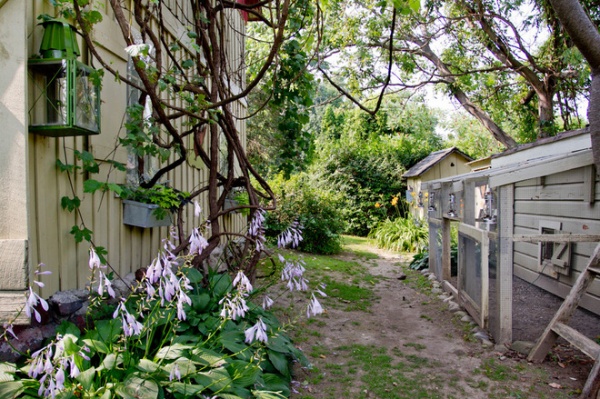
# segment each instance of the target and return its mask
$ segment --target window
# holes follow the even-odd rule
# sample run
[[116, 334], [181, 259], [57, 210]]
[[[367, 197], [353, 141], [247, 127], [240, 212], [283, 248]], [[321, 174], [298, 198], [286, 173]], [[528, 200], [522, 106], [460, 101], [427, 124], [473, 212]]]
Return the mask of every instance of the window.
[[[543, 241], [539, 243], [538, 256], [538, 271], [543, 274], [556, 278], [559, 274], [568, 275], [570, 271], [570, 264], [571, 250], [570, 243], [566, 242], [561, 242]], [[561, 223], [554, 221], [539, 221], [539, 230], [540, 234], [545, 235], [559, 234], [561, 231]]]

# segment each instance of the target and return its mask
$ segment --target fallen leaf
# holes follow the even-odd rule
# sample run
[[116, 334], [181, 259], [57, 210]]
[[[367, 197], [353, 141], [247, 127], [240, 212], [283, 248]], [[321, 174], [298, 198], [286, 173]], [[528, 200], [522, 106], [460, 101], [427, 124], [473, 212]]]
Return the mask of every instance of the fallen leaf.
[[562, 389], [562, 386], [560, 384], [556, 383], [549, 383], [549, 386], [556, 389]]
[[566, 367], [565, 364], [564, 364], [560, 362], [558, 362], [559, 367], [564, 368]]
[[321, 357], [319, 358], [326, 359], [326, 356], [322, 354], [318, 356]]

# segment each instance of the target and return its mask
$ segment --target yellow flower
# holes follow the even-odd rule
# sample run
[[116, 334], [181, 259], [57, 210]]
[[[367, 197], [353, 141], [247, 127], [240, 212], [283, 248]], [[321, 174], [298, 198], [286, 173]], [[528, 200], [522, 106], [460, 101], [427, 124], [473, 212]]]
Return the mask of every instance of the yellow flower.
[[381, 206], [381, 205], [378, 201], [375, 205], [376, 208], [380, 208]]
[[398, 202], [398, 197], [396, 196], [394, 196], [391, 201], [391, 204], [394, 206], [396, 206]]

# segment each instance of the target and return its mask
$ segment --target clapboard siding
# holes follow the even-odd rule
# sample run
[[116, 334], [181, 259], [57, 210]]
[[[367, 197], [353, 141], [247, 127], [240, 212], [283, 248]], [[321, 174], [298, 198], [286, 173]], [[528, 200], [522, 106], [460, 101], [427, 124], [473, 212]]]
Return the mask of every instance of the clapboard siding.
[[[66, 163], [74, 163], [73, 150], [90, 151], [100, 164], [101, 172], [91, 178], [118, 183], [126, 183], [126, 175], [113, 169], [103, 160], [108, 159], [125, 163], [128, 157], [126, 149], [121, 147], [114, 151], [118, 135], [124, 134], [125, 111], [127, 104], [126, 85], [115, 82], [108, 74], [103, 81], [101, 134], [97, 136], [70, 138], [50, 138], [34, 135], [29, 135], [29, 154], [30, 232], [29, 259], [31, 273], [39, 262], [44, 262], [53, 273], [49, 276], [44, 276], [45, 287], [39, 291], [41, 295], [47, 297], [59, 290], [84, 288], [89, 281], [88, 255], [90, 244], [85, 242], [77, 244], [69, 232], [74, 225], [83, 226], [76, 214], [63, 210], [60, 205], [61, 197], [76, 195], [82, 199], [81, 210], [86, 227], [93, 231], [93, 244], [107, 248], [109, 263], [116, 273], [125, 275], [147, 265], [162, 247], [161, 240], [168, 237], [169, 231], [167, 227], [148, 229], [127, 226], [122, 223], [122, 201], [111, 193], [96, 193], [92, 195], [83, 192], [83, 182], [88, 176], [77, 173], [73, 174], [70, 182], [66, 174], [59, 172], [56, 167], [57, 158]], [[125, 44], [111, 14], [109, 2], [104, 8], [108, 14], [95, 29], [95, 39], [102, 45], [98, 49], [102, 57], [123, 75], [127, 75]], [[232, 92], [238, 92], [243, 85], [244, 48], [243, 39], [237, 34], [244, 31], [244, 23], [238, 11], [227, 12], [230, 25], [235, 31], [227, 34], [227, 52], [231, 61], [231, 70], [235, 70], [242, 80], [232, 87]], [[165, 178], [176, 187], [190, 192], [207, 183], [208, 173], [205, 167], [195, 168], [187, 164], [170, 173]], [[43, 13], [53, 14], [53, 9], [42, 0], [34, 0], [28, 17], [31, 22], [28, 28], [31, 55], [37, 51], [43, 30], [34, 23], [36, 16]], [[172, 37], [182, 37], [186, 27], [176, 20], [191, 11], [189, 2], [182, 0], [166, 0], [165, 4], [174, 12], [167, 22]], [[235, 115], [240, 118], [237, 122], [241, 142], [245, 144], [246, 136], [244, 117], [246, 113], [246, 103], [241, 101], [231, 105]], [[186, 235], [204, 220], [206, 213], [199, 218], [194, 217], [193, 206], [189, 205], [184, 212], [184, 231]], [[246, 226], [245, 219], [240, 213], [224, 218], [223, 223], [227, 231], [240, 232]], [[199, 199], [203, 211], [208, 209], [208, 199], [204, 196]]]
[[[561, 233], [586, 234], [600, 234], [600, 207], [598, 197], [600, 184], [597, 174], [594, 183], [585, 180], [585, 167], [515, 183], [514, 216], [514, 235], [539, 234], [540, 221], [561, 222]], [[564, 297], [579, 274], [585, 267], [597, 243], [571, 243], [570, 272], [569, 276], [559, 275], [556, 279], [539, 273], [538, 243], [514, 242], [514, 262], [516, 275], [557, 295]], [[600, 314], [600, 281], [595, 280], [587, 292], [582, 304], [590, 310]], [[585, 200], [586, 187], [596, 193], [595, 202], [590, 203]]]

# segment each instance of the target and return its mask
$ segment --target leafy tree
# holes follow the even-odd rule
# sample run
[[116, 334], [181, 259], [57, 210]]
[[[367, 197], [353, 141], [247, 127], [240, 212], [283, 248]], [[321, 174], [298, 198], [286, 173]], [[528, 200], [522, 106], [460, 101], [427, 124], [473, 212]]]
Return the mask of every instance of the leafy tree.
[[[371, 1], [351, 2], [329, 1], [331, 13], [325, 16], [327, 29], [320, 71], [336, 88], [358, 103], [362, 102], [361, 92], [381, 99], [386, 91], [415, 89], [431, 83], [441, 86], [492, 133], [493, 137], [509, 148], [516, 144], [515, 138], [526, 141], [556, 132], [554, 112], [560, 110], [563, 128], [580, 125], [576, 106], [586, 88], [586, 77], [589, 73], [567, 36], [557, 27], [555, 14], [549, 13], [545, 2], [480, 1], [456, 1], [450, 2], [428, 1], [421, 12], [401, 7], [388, 7], [387, 3]], [[334, 68], [326, 62], [330, 54], [345, 61]], [[521, 26], [518, 22], [525, 6], [530, 15]], [[526, 40], [525, 33], [538, 35], [538, 40], [533, 42]], [[364, 109], [372, 113], [376, 112], [382, 103], [378, 102], [374, 107]]]
[[475, 159], [487, 157], [492, 154], [501, 152], [503, 149], [501, 145], [486, 133], [485, 128], [473, 118], [462, 112], [457, 112], [452, 116], [450, 121], [444, 124], [451, 132], [448, 137], [448, 143], [458, 148]]
[[593, 20], [583, 7], [581, 2], [574, 0], [549, 0], [562, 24], [571, 37], [574, 43], [581, 52], [589, 64], [592, 72], [592, 81], [590, 89], [590, 104], [588, 110], [588, 116], [590, 123], [594, 161], [597, 169], [600, 170], [600, 35], [598, 32], [598, 14], [599, 12], [597, 7], [590, 7], [589, 10], [594, 10]]

